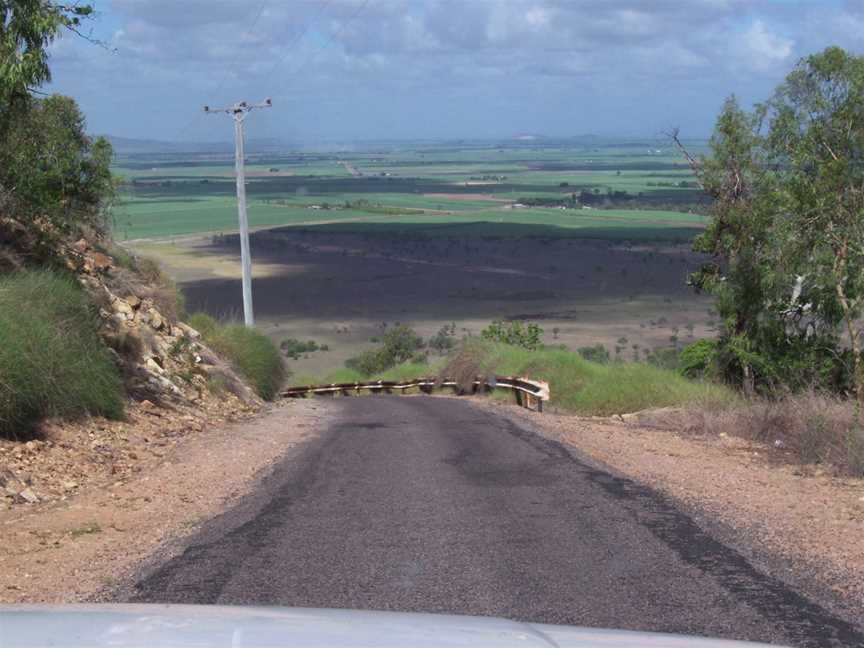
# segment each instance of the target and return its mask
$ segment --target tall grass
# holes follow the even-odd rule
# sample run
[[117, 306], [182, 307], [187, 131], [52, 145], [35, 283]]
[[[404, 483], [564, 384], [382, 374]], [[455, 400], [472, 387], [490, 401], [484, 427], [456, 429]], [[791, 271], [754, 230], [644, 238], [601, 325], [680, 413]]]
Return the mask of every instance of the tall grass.
[[103, 415], [110, 418], [122, 417], [124, 409], [124, 391], [121, 377], [98, 333], [95, 309], [80, 286], [69, 277], [47, 270], [22, 271], [0, 278], [0, 436], [15, 437], [24, 434], [39, 419], [52, 416], [67, 417], [84, 414]]
[[640, 363], [621, 363], [599, 364], [586, 360], [578, 354], [567, 350], [547, 348], [533, 351], [505, 344], [474, 340], [465, 345], [450, 361], [444, 371], [458, 378], [470, 378], [472, 374], [514, 375], [548, 381], [553, 403], [563, 409], [586, 415], [607, 415], [627, 413], [649, 408], [696, 403], [725, 403], [734, 400], [734, 393], [719, 385], [691, 381], [672, 371]]
[[271, 339], [259, 331], [237, 324], [221, 324], [207, 314], [197, 313], [189, 318], [189, 324], [201, 333], [205, 342], [231, 362], [236, 371], [249, 381], [257, 394], [267, 400], [272, 400], [284, 383], [287, 373], [278, 348]]

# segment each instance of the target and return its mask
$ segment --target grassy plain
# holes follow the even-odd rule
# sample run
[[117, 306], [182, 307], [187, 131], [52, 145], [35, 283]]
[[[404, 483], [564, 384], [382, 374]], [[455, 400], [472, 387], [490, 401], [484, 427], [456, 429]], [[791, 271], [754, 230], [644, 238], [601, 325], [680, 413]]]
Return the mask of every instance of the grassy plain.
[[[575, 347], [601, 343], [621, 359], [641, 358], [652, 349], [686, 343], [713, 331], [709, 304], [685, 287], [686, 274], [700, 261], [689, 249], [692, 238], [704, 225], [697, 192], [687, 185], [692, 179], [680, 159], [653, 143], [538, 145], [434, 145], [430, 143], [337, 154], [295, 153], [250, 159], [247, 187], [255, 269], [255, 308], [260, 328], [278, 342], [283, 338], [314, 339], [330, 348], [289, 363], [295, 374], [323, 376], [339, 368], [347, 358], [372, 345], [384, 326], [406, 321], [428, 338], [446, 323], [455, 322], [460, 335], [475, 334], [493, 318], [522, 318], [537, 321], [545, 328], [545, 342]], [[189, 308], [228, 318], [241, 312], [233, 169], [229, 159], [120, 159], [117, 171], [128, 179], [125, 203], [117, 213], [117, 233], [137, 249], [161, 259], [186, 292]], [[566, 202], [585, 191], [599, 197], [593, 208], [520, 207], [515, 204], [532, 197]]]

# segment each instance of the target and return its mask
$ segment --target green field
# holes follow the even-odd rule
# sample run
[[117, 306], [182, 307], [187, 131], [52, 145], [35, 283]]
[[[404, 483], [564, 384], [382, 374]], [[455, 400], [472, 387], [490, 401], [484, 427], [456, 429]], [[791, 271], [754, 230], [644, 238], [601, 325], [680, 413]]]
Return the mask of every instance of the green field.
[[[687, 239], [704, 225], [704, 201], [692, 184], [691, 172], [673, 149], [655, 142], [547, 142], [530, 144], [424, 143], [370, 146], [369, 150], [340, 153], [287, 152], [280, 155], [249, 155], [247, 162], [247, 188], [250, 224], [253, 228], [318, 223], [460, 224], [481, 223], [492, 231], [506, 231], [517, 224], [560, 229], [559, 235], [614, 238]], [[114, 211], [114, 228], [119, 239], [157, 238], [208, 232], [229, 232], [237, 229], [232, 156], [190, 155], [118, 156], [114, 170], [123, 180], [120, 205]], [[517, 206], [522, 200], [551, 202], [526, 208]]]

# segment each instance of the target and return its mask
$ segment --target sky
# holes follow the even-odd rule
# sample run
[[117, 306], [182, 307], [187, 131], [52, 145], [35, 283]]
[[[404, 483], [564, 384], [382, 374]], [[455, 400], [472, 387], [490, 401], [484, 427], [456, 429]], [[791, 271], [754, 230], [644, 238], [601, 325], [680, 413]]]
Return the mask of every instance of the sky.
[[509, 138], [527, 133], [559, 138], [585, 134], [650, 138], [677, 126], [685, 138], [707, 137], [723, 100], [734, 92], [746, 106], [766, 98], [800, 58], [834, 44], [864, 54], [864, 0], [91, 0], [97, 15], [83, 29], [103, 47], [68, 33], [51, 46], [53, 81], [46, 89], [75, 97], [86, 113], [90, 132], [124, 137], [176, 141], [230, 141], [232, 132], [227, 116], [204, 115], [202, 107], [273, 98], [273, 107], [249, 116], [248, 137], [300, 142], [399, 139]]

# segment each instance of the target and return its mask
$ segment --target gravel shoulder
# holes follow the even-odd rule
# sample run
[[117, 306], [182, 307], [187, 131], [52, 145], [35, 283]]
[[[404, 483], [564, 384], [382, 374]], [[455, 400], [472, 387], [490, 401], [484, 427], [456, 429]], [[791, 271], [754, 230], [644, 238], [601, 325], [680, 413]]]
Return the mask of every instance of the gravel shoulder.
[[769, 446], [733, 437], [685, 435], [669, 430], [648, 428], [612, 419], [589, 419], [551, 413], [541, 414], [484, 399], [475, 399], [478, 406], [506, 417], [546, 437], [566, 443], [587, 459], [662, 492], [714, 536], [743, 554], [756, 568], [787, 583], [853, 623], [862, 622], [864, 606], [864, 480], [836, 477], [818, 467], [791, 464]]
[[147, 463], [142, 471], [128, 471], [119, 478], [98, 484], [49, 503], [20, 506], [0, 512], [0, 602], [40, 602], [63, 603], [101, 600], [111, 590], [131, 578], [141, 563], [158, 550], [168, 554], [205, 521], [224, 511], [255, 487], [276, 463], [328, 425], [327, 415], [319, 403], [310, 400], [284, 402], [252, 418], [213, 426], [196, 426], [195, 432], [159, 449], [155, 458], [158, 463]]

